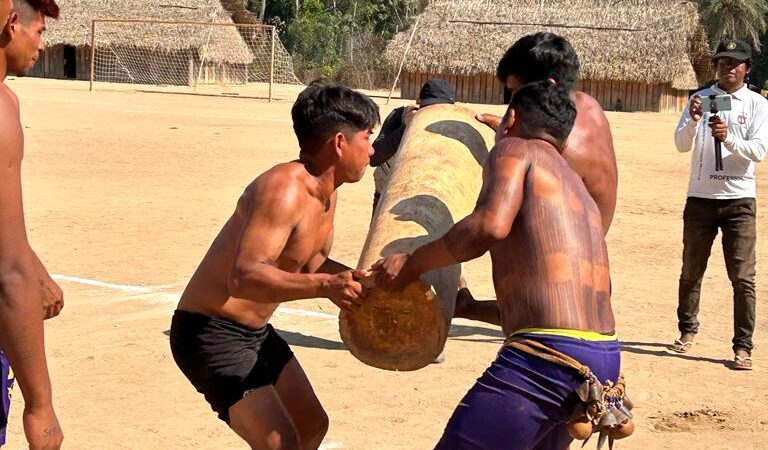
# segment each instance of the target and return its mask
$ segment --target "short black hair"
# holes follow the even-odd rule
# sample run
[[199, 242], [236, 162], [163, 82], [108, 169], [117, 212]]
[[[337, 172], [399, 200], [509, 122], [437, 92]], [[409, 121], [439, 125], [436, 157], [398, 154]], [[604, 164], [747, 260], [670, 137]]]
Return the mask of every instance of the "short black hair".
[[22, 22], [27, 22], [30, 18], [32, 12], [40, 12], [45, 17], [50, 17], [54, 19], [58, 19], [60, 14], [60, 9], [55, 0], [13, 0], [13, 7], [22, 19]]
[[316, 80], [300, 93], [291, 110], [294, 131], [298, 139], [302, 151], [311, 153], [323, 142], [336, 132], [356, 132], [373, 128], [379, 123], [380, 119], [378, 106], [367, 96], [340, 85], [321, 80]]
[[547, 32], [539, 32], [521, 38], [508, 48], [497, 67], [496, 76], [504, 84], [508, 76], [515, 75], [525, 83], [530, 83], [551, 78], [569, 90], [573, 89], [578, 78], [580, 64], [576, 53], [568, 40], [561, 36]]
[[513, 95], [508, 108], [515, 110], [515, 120], [519, 122], [522, 127], [531, 133], [544, 132], [552, 136], [562, 144], [566, 141], [573, 127], [576, 116], [576, 108], [567, 91], [563, 86], [545, 80], [531, 83], [523, 86]]

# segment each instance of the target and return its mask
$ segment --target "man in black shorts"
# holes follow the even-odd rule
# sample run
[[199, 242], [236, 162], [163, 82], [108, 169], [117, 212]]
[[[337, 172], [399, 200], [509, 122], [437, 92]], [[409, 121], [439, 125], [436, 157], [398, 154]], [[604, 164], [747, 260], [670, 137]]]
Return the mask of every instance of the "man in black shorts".
[[292, 109], [293, 126], [301, 148], [299, 159], [275, 166], [254, 180], [239, 199], [235, 212], [221, 230], [183, 293], [171, 327], [171, 347], [175, 360], [183, 372], [224, 421], [254, 449], [317, 450], [327, 430], [328, 419], [305, 374], [285, 342], [267, 322], [280, 303], [305, 298], [327, 297], [342, 309], [356, 308], [361, 300], [362, 287], [358, 281], [367, 272], [353, 270], [328, 258], [333, 238], [333, 222], [337, 198], [336, 190], [341, 184], [360, 181], [373, 151], [369, 137], [379, 120], [378, 107], [367, 97], [344, 87], [314, 82], [301, 93]]

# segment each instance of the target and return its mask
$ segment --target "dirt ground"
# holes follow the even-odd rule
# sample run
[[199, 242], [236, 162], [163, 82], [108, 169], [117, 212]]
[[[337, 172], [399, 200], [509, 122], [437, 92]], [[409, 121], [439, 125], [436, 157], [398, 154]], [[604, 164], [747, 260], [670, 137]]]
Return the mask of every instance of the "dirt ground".
[[[24, 179], [26, 219], [32, 245], [65, 290], [66, 306], [60, 317], [47, 323], [47, 346], [57, 409], [69, 449], [213, 449], [246, 448], [217, 418], [176, 367], [170, 354], [167, 332], [178, 296], [213, 238], [232, 211], [242, 189], [254, 177], [275, 163], [296, 157], [297, 147], [289, 119], [290, 102], [124, 92], [88, 91], [85, 83], [13, 78], [7, 82], [20, 96], [26, 137]], [[618, 449], [704, 449], [767, 448], [768, 398], [766, 315], [759, 306], [754, 372], [728, 371], [732, 330], [732, 300], [720, 246], [716, 244], [703, 287], [700, 334], [691, 355], [668, 354], [663, 347], [677, 336], [675, 312], [681, 249], [682, 217], [690, 157], [676, 152], [671, 136], [678, 117], [654, 114], [610, 113], [620, 172], [619, 206], [608, 239], [614, 291], [613, 302], [623, 346], [623, 367], [636, 408], [637, 434], [619, 444]], [[339, 338], [335, 307], [326, 299], [291, 302], [272, 321], [292, 346], [332, 421], [323, 449], [431, 450], [457, 402], [494, 357], [502, 340], [499, 330], [461, 319], [452, 326], [445, 363], [409, 373], [386, 372], [360, 364], [344, 348]], [[373, 185], [370, 171], [360, 183], [341, 187], [333, 258], [354, 266], [367, 231]], [[490, 298], [493, 294], [487, 258], [469, 264], [465, 272], [476, 296]], [[21, 424], [22, 398], [17, 389], [12, 408], [7, 449], [25, 449]], [[758, 269], [768, 265], [767, 196], [759, 199]], [[768, 297], [768, 277], [758, 270], [758, 298]], [[383, 117], [402, 100], [386, 106], [379, 96]], [[475, 105], [478, 111], [500, 112], [503, 108]], [[759, 167], [760, 184], [765, 184], [768, 168]]]

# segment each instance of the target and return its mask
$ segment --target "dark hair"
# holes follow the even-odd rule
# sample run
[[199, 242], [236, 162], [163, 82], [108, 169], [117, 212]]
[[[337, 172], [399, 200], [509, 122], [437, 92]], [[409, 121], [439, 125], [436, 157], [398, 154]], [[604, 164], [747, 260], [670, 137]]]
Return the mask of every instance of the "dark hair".
[[19, 14], [24, 21], [29, 17], [24, 13], [25, 6], [36, 12], [42, 13], [44, 17], [50, 17], [54, 19], [58, 19], [60, 14], [60, 9], [55, 0], [13, 0], [14, 5], [14, 9], [19, 10]]
[[508, 107], [515, 110], [515, 120], [519, 121], [520, 125], [530, 133], [544, 132], [559, 140], [561, 144], [565, 142], [572, 129], [576, 116], [576, 108], [567, 91], [563, 86], [546, 81], [538, 81], [523, 86], [515, 92]]
[[373, 128], [379, 123], [380, 119], [378, 106], [366, 95], [356, 92], [346, 87], [321, 80], [316, 80], [300, 93], [291, 110], [294, 131], [298, 139], [302, 151], [312, 152], [321, 143], [337, 132], [359, 131]]
[[547, 32], [540, 32], [522, 37], [508, 49], [498, 64], [496, 76], [504, 84], [508, 76], [515, 75], [525, 83], [529, 83], [552, 78], [568, 90], [573, 90], [580, 70], [578, 57], [568, 40], [558, 35]]

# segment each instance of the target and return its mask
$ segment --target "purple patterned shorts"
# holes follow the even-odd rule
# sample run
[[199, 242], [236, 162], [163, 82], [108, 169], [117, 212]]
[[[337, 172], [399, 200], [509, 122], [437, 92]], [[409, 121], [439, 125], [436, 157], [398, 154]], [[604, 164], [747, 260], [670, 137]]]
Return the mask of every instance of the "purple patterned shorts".
[[0, 401], [2, 402], [2, 406], [0, 409], [0, 446], [4, 445], [6, 440], [6, 429], [11, 400], [11, 395], [14, 383], [14, 376], [8, 360], [4, 352], [0, 348]]

